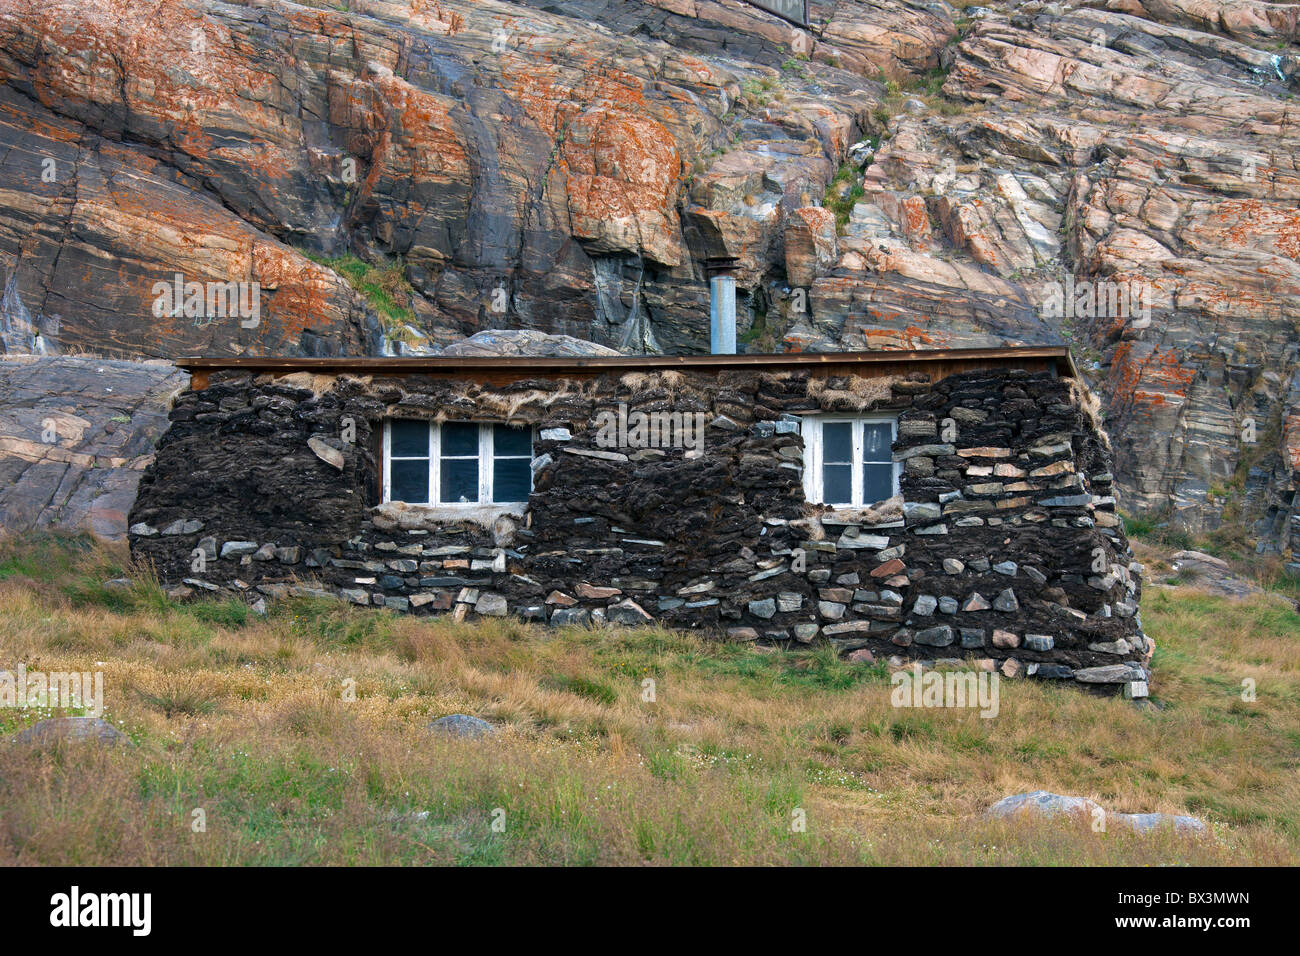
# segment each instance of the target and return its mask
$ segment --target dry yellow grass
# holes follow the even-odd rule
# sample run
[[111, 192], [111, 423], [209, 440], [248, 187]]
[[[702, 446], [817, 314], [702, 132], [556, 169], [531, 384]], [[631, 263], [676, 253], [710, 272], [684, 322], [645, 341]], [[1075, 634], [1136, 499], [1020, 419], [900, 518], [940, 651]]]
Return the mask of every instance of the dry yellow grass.
[[[136, 747], [36, 749], [6, 740], [41, 714], [0, 709], [0, 863], [127, 864], [431, 863], [782, 864], [1293, 864], [1300, 859], [1300, 615], [1277, 594], [1237, 604], [1186, 591], [1156, 592], [1144, 603], [1144, 620], [1158, 642], [1154, 708], [1039, 682], [1003, 682], [999, 716], [983, 720], [975, 710], [897, 710], [885, 670], [844, 663], [826, 651], [765, 651], [656, 630], [549, 630], [506, 620], [461, 626], [314, 601], [278, 605], [263, 619], [232, 602], [173, 606], [145, 576], [128, 591], [106, 591], [101, 582], [120, 573], [122, 555], [55, 541], [0, 545], [0, 668], [104, 671], [107, 718], [133, 737]], [[1004, 795], [1034, 789], [1089, 796], [1112, 810], [1196, 813], [1214, 826], [1208, 837], [1093, 833], [1085, 821], [1050, 824], [985, 820], [981, 811]], [[466, 742], [428, 734], [428, 719], [455, 712], [479, 715], [502, 726], [494, 738]], [[1242, 680], [1255, 680], [1257, 700], [1242, 700]], [[644, 680], [654, 680], [655, 702], [643, 701]], [[194, 833], [195, 810], [203, 810], [207, 831]], [[803, 812], [806, 832], [791, 828]]]

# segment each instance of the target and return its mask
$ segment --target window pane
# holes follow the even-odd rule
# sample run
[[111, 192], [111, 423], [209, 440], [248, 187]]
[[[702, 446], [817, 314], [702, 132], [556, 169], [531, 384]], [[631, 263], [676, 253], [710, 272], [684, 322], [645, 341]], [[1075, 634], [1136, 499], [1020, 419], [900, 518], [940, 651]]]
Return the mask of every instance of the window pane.
[[444, 458], [441, 463], [441, 478], [440, 499], [442, 503], [478, 502], [478, 459], [448, 459]]
[[428, 503], [429, 471], [429, 464], [426, 460], [395, 460], [390, 462], [390, 500], [417, 503]]
[[863, 426], [864, 431], [863, 446], [863, 457], [865, 462], [888, 462], [892, 460], [891, 443], [891, 425], [887, 422], [874, 423], [866, 422]]
[[852, 466], [848, 464], [838, 465], [826, 463], [823, 467], [823, 503], [830, 504], [852, 504]]
[[871, 464], [863, 465], [864, 497], [864, 503], [870, 505], [890, 498], [893, 494], [893, 464]]
[[448, 422], [441, 425], [441, 456], [478, 456], [478, 439], [479, 427], [476, 423]]
[[849, 462], [853, 461], [852, 450], [852, 423], [846, 422], [828, 423], [823, 425], [823, 461], [828, 462]]
[[390, 424], [390, 438], [391, 456], [396, 457], [427, 457], [429, 453], [429, 422], [414, 420], [393, 420]]
[[531, 457], [531, 430], [526, 427], [515, 427], [499, 424], [494, 426], [493, 435], [493, 453], [497, 456], [526, 456]]
[[520, 502], [527, 501], [531, 490], [531, 463], [529, 459], [521, 458], [498, 458], [494, 460], [493, 483], [493, 502]]

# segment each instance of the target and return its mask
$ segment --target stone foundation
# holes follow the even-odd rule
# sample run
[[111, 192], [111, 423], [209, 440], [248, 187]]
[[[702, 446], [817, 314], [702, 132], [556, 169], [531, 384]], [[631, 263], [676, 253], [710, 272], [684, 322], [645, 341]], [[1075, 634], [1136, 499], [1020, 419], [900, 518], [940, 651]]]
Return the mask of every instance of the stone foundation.
[[[1067, 680], [1143, 694], [1152, 644], [1141, 632], [1138, 573], [1114, 505], [1107, 447], [1071, 380], [1046, 372], [997, 369], [956, 373], [934, 381], [923, 371], [881, 378], [739, 368], [721, 372], [599, 373], [581, 380], [542, 377], [501, 384], [423, 374], [262, 375], [222, 370], [180, 396], [131, 514], [132, 552], [181, 593], [234, 592], [250, 597], [316, 593], [422, 615], [505, 616], [560, 625], [659, 623], [743, 640], [830, 644], [856, 657], [972, 658], [1007, 675]], [[506, 421], [535, 426], [533, 492], [523, 515], [445, 522], [419, 506], [379, 505], [380, 423], [384, 417]], [[837, 511], [804, 501], [799, 415], [826, 411], [897, 413], [901, 495], [872, 509]], [[623, 404], [631, 411], [703, 412], [706, 426], [699, 454], [678, 448], [602, 448], [596, 442], [598, 414]]]

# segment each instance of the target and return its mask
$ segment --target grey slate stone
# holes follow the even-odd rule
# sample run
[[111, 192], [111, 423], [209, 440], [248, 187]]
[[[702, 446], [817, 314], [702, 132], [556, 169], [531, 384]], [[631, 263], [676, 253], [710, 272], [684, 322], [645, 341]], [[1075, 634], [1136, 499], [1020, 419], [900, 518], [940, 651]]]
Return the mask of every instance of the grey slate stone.
[[818, 602], [818, 610], [822, 617], [828, 620], [837, 621], [842, 618], [846, 610], [846, 605], [837, 602], [823, 601]]
[[1075, 676], [1073, 669], [1066, 665], [1046, 663], [1042, 663], [1038, 665], [1036, 676], [1047, 679], [1071, 679]]
[[41, 720], [13, 737], [14, 742], [21, 744], [35, 744], [41, 746], [50, 746], [62, 743], [94, 743], [111, 746], [132, 743], [128, 737], [105, 720], [97, 717], [60, 717]]
[[942, 513], [941, 505], [930, 503], [905, 502], [903, 506], [904, 516], [908, 524], [930, 522], [940, 519]]
[[494, 734], [497, 730], [492, 724], [480, 718], [462, 714], [454, 714], [435, 719], [428, 724], [429, 731], [450, 736], [466, 738], [477, 738]]
[[1075, 679], [1087, 683], [1123, 683], [1136, 680], [1145, 680], [1147, 675], [1140, 666], [1132, 664], [1116, 664], [1080, 669], [1075, 671]]
[[202, 529], [204, 525], [203, 521], [195, 519], [177, 519], [162, 530], [161, 534], [169, 536], [189, 534], [196, 533]]
[[503, 595], [487, 592], [480, 594], [474, 605], [475, 613], [485, 616], [506, 616], [508, 609], [507, 599]]
[[993, 608], [998, 611], [1009, 613], [1013, 613], [1019, 610], [1020, 606], [1013, 589], [1008, 588], [1000, 591], [993, 603]]
[[590, 613], [586, 608], [560, 608], [554, 611], [549, 622], [554, 626], [585, 626], [589, 624], [591, 619]]
[[793, 630], [796, 639], [803, 643], [810, 643], [816, 636], [820, 629], [818, 625], [813, 623], [802, 623], [794, 625]]
[[954, 637], [952, 628], [947, 625], [942, 625], [917, 631], [913, 637], [913, 643], [937, 647], [946, 647], [953, 643]]
[[1081, 507], [1090, 504], [1093, 497], [1089, 494], [1076, 494], [1078, 495], [1058, 496], [1040, 500], [1038, 504], [1044, 507]]
[[611, 606], [605, 610], [605, 614], [611, 623], [633, 626], [650, 623], [654, 619], [641, 606], [631, 599], [627, 598]]

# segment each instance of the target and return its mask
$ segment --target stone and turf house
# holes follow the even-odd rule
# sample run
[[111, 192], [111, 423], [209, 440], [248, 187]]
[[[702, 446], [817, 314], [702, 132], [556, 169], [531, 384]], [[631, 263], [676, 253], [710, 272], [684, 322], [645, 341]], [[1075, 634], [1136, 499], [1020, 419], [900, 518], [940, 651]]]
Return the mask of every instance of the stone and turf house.
[[179, 396], [131, 514], [131, 547], [172, 588], [263, 596], [313, 592], [419, 615], [506, 616], [559, 625], [660, 623], [744, 641], [829, 642], [845, 652], [868, 649], [878, 657], [976, 659], [986, 668], [1143, 694], [1152, 644], [1141, 631], [1138, 574], [1112, 496], [1108, 443], [1064, 347], [1022, 347], [939, 351], [767, 355], [190, 359], [191, 387]]

